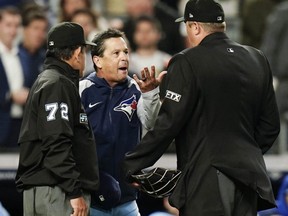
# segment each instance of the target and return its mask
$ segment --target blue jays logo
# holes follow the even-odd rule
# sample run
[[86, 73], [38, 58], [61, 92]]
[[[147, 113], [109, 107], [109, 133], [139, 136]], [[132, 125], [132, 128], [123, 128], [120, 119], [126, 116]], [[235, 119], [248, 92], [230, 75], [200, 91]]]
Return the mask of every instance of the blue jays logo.
[[137, 109], [137, 104], [136, 97], [134, 94], [132, 97], [123, 101], [117, 106], [114, 109], [114, 111], [118, 111], [122, 112], [127, 116], [129, 121], [131, 121], [132, 118], [134, 113]]

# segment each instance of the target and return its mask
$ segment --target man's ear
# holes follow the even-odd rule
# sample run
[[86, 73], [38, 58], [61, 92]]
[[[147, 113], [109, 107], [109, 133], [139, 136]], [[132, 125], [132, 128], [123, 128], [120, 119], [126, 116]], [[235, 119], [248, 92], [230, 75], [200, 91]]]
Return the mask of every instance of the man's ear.
[[195, 36], [200, 34], [201, 30], [201, 27], [199, 23], [197, 22], [191, 21], [190, 23], [189, 21], [188, 27], [189, 25], [189, 29], [190, 27], [192, 31]]
[[100, 68], [101, 70], [102, 66], [102, 62], [100, 57], [95, 55], [94, 55], [92, 59], [94, 63], [97, 67], [98, 68]]
[[199, 35], [201, 31], [201, 27], [199, 23], [194, 21], [189, 21], [188, 24], [188, 28], [190, 28], [194, 35]]
[[77, 61], [79, 61], [79, 56], [81, 53], [81, 47], [78, 47], [74, 52], [74, 56]]

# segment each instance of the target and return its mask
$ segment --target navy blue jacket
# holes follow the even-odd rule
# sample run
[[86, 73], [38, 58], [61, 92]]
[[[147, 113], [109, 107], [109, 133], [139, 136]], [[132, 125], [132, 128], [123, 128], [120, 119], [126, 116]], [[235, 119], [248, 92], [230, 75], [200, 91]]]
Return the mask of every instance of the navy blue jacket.
[[0, 57], [0, 143], [4, 142], [4, 141], [7, 137], [9, 134], [9, 130], [11, 122], [10, 115], [11, 101], [9, 95], [10, 90], [6, 74], [4, 70], [4, 67]]
[[44, 48], [40, 48], [38, 51], [33, 54], [29, 53], [29, 51], [22, 45], [24, 44], [20, 44], [19, 47], [19, 55], [21, 64], [23, 68], [24, 78], [24, 86], [31, 88], [34, 82], [37, 78], [41, 71], [43, 71], [43, 66], [45, 58], [46, 51]]
[[[10, 113], [12, 102], [11, 98], [10, 97], [10, 87], [7, 78], [6, 74], [1, 58], [0, 59], [0, 145], [5, 142], [10, 133], [11, 126], [11, 118]], [[28, 65], [27, 59], [23, 54], [23, 48], [22, 50], [20, 47], [18, 56], [19, 56], [23, 72], [23, 78], [24, 78], [23, 82], [23, 87], [30, 88], [31, 88], [38, 75], [39, 71], [31, 70], [31, 65]], [[38, 55], [39, 59], [39, 63], [40, 62], [40, 58]]]
[[119, 204], [127, 202], [136, 199], [136, 191], [130, 187], [122, 180], [119, 165], [127, 152], [132, 150], [141, 138], [142, 126], [149, 130], [154, 124], [155, 114], [157, 114], [160, 106], [159, 89], [157, 88], [141, 95], [135, 81], [128, 77], [126, 81], [111, 88], [105, 79], [97, 77], [95, 73], [91, 73], [88, 77], [81, 81], [79, 87], [82, 103], [86, 112], [94, 133], [97, 149], [99, 164], [99, 169], [108, 173], [114, 177], [119, 182], [122, 196]]
[[[5, 142], [10, 133], [11, 123], [11, 118], [10, 113], [12, 102], [10, 96], [10, 89], [9, 85], [3, 64], [0, 57], [0, 144]], [[34, 55], [29, 54], [27, 50], [22, 46], [24, 45], [19, 45], [19, 52], [18, 54], [22, 68], [23, 72], [23, 87], [31, 88], [33, 84], [40, 72], [44, 63], [45, 53], [42, 49], [40, 50]]]

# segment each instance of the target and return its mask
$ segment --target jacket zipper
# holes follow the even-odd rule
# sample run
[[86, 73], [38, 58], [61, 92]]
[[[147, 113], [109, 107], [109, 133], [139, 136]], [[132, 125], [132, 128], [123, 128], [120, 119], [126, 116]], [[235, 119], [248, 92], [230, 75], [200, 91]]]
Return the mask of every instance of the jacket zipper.
[[[110, 104], [112, 99], [113, 93], [113, 89], [111, 86], [110, 90], [110, 94], [109, 98], [110, 102]], [[111, 110], [109, 110], [109, 120], [111, 125], [112, 125], [112, 121]]]
[[[112, 109], [109, 109], [109, 119], [111, 128], [113, 131], [112, 122], [112, 113], [111, 115]], [[113, 95], [113, 89], [114, 88], [110, 87], [110, 90], [109, 101], [111, 107], [111, 103]], [[115, 165], [113, 162], [113, 171], [112, 169], [113, 176], [114, 176], [116, 172], [115, 169]], [[113, 135], [113, 145], [115, 145], [115, 138]], [[113, 149], [113, 155], [115, 155], [115, 146]]]

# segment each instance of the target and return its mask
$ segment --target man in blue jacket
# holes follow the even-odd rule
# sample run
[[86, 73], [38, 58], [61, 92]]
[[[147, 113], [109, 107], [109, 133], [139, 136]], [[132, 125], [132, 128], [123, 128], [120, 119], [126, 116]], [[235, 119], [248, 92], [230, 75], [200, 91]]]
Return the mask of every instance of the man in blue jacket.
[[[143, 130], [148, 130], [152, 128], [160, 106], [159, 90], [158, 86], [165, 73], [164, 71], [155, 80], [155, 68], [151, 66], [151, 72], [146, 68], [141, 72], [142, 78], [141, 80], [134, 76], [134, 80], [128, 77], [129, 56], [127, 43], [124, 38], [124, 34], [117, 30], [110, 29], [95, 36], [93, 42], [98, 45], [92, 48], [91, 52], [96, 73], [92, 73], [85, 79], [81, 81], [79, 89], [83, 105], [93, 130], [97, 147], [100, 171], [110, 175], [119, 182], [121, 196], [117, 202], [112, 202], [108, 201], [113, 197], [92, 196], [92, 202], [91, 215], [102, 216], [100, 215], [135, 216], [140, 214], [136, 202], [136, 190], [129, 187], [126, 183], [121, 180], [121, 174], [119, 165], [127, 152], [133, 149], [140, 140]], [[107, 188], [107, 182], [102, 183], [100, 178], [100, 191], [103, 187]]]

